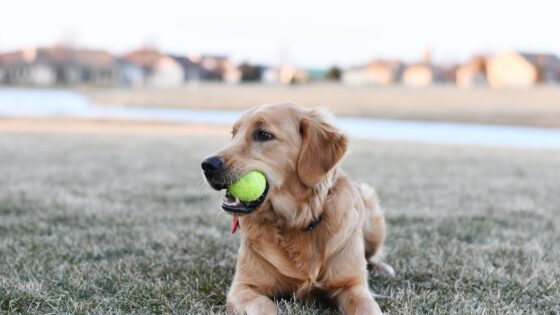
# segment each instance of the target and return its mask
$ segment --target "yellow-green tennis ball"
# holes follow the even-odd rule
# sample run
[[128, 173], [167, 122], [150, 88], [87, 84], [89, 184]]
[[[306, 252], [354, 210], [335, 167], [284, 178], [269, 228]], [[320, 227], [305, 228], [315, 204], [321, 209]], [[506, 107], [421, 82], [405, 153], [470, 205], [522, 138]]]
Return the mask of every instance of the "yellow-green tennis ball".
[[242, 176], [235, 182], [228, 186], [228, 190], [231, 195], [238, 198], [244, 202], [248, 202], [257, 200], [264, 192], [266, 188], [266, 179], [264, 175], [260, 172], [256, 171], [249, 171]]

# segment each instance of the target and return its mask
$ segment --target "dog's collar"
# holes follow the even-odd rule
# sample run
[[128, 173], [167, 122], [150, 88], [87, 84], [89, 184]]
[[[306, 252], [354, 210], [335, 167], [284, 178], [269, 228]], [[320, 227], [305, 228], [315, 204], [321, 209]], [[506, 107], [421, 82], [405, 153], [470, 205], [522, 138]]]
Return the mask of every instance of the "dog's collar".
[[320, 224], [323, 219], [323, 214], [320, 214], [318, 218], [314, 218], [310, 223], [305, 229], [305, 231], [310, 231], [314, 229]]
[[[313, 219], [305, 229], [304, 227], [304, 231], [310, 231], [314, 229], [320, 224], [323, 219], [323, 213], [321, 213], [318, 217]], [[332, 193], [331, 189], [329, 189], [327, 194], [327, 198]], [[335, 171], [336, 173], [336, 168]]]

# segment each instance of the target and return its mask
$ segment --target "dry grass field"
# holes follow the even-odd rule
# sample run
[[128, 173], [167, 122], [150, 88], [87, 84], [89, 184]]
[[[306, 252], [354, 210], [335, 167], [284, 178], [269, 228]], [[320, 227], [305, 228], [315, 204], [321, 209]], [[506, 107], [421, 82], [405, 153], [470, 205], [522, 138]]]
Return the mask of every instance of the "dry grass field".
[[543, 86], [531, 89], [513, 89], [493, 90], [488, 88], [460, 89], [450, 85], [435, 86], [421, 89], [408, 88], [403, 86], [381, 87], [355, 87], [338, 84], [322, 83], [290, 86], [253, 84], [230, 85], [207, 83], [169, 89], [98, 89], [80, 90], [91, 97], [96, 103], [110, 105], [155, 106], [214, 109], [246, 109], [254, 105], [282, 101], [288, 101], [311, 106], [325, 106], [335, 113], [341, 115], [364, 116], [380, 118], [444, 121], [550, 127], [560, 127], [560, 86]]
[[[219, 209], [221, 194], [207, 189], [202, 180], [199, 168], [201, 158], [227, 142], [227, 136], [205, 136], [171, 132], [154, 135], [143, 133], [92, 132], [86, 129], [81, 133], [55, 133], [1, 132], [0, 140], [0, 313], [61, 314], [201, 314], [224, 313], [225, 296], [233, 274], [239, 237], [229, 234], [230, 217]], [[370, 272], [370, 284], [383, 310], [393, 314], [445, 314], [449, 313], [482, 314], [557, 314], [560, 307], [560, 152], [550, 152], [357, 141], [353, 141], [343, 166], [353, 178], [370, 183], [378, 189], [388, 220], [386, 259], [398, 271], [395, 279], [375, 272]], [[337, 314], [327, 305], [277, 300], [282, 314]]]

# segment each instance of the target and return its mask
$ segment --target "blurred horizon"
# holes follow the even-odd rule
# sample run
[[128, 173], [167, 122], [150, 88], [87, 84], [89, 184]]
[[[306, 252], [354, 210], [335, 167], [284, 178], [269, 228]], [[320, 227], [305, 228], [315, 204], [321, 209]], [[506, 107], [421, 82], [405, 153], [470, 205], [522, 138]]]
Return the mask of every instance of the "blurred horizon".
[[396, 59], [411, 63], [421, 60], [425, 50], [429, 48], [436, 63], [445, 64], [465, 62], [474, 55], [488, 55], [510, 50], [559, 55], [560, 42], [552, 40], [560, 26], [560, 20], [554, 17], [560, 4], [544, 0], [514, 3], [502, 1], [484, 2], [480, 0], [456, 3], [432, 0], [419, 3], [405, 3], [401, 1], [373, 3], [346, 2], [342, 5], [329, 5], [315, 1], [302, 4], [295, 1], [285, 1], [276, 3], [211, 1], [203, 2], [159, 1], [157, 6], [145, 1], [91, 2], [80, 2], [61, 0], [45, 2], [28, 0], [7, 2], [3, 6], [6, 14], [0, 21], [0, 51], [10, 51], [36, 47], [44, 47], [62, 43], [82, 48], [104, 49], [114, 54], [122, 54], [140, 47], [153, 47], [170, 54], [207, 54], [228, 55], [233, 61], [272, 65], [291, 64], [306, 68], [338, 66], [347, 67], [363, 64], [373, 59]]
[[[542, 0], [517, 2], [493, 1], [449, 2], [429, 0], [418, 3], [399, 1], [380, 3], [348, 1], [341, 5], [326, 4], [315, 1], [300, 3], [292, 0], [262, 3], [257, 1], [230, 2], [218, 0], [195, 2], [165, 0], [154, 3], [143, 1], [82, 1], [58, 0], [46, 2], [24, 0], [7, 2], [3, 7], [8, 13], [0, 22], [0, 87], [55, 88], [75, 89], [92, 100], [92, 104], [210, 109], [244, 109], [248, 106], [286, 100], [311, 106], [328, 106], [337, 114], [397, 119], [480, 123], [560, 128], [560, 41], [555, 41], [555, 30], [560, 29], [560, 20], [555, 17], [560, 5]], [[10, 99], [8, 105], [20, 104]]]

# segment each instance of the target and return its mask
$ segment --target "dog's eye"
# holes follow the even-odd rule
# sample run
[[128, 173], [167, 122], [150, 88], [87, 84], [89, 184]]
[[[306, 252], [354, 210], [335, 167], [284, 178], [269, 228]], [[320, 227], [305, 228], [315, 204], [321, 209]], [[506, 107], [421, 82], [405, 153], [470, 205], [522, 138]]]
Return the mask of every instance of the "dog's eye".
[[269, 141], [275, 138], [274, 137], [272, 134], [265, 131], [261, 129], [256, 129], [253, 135], [254, 140], [262, 142]]

